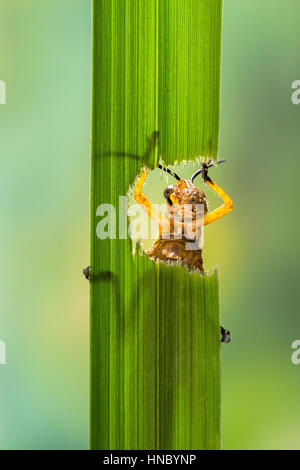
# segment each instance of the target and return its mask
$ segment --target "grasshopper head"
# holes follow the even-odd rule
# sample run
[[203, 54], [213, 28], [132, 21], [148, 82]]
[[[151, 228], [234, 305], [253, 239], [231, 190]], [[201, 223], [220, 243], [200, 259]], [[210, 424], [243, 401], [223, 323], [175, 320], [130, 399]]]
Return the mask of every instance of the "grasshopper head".
[[191, 205], [194, 206], [202, 204], [204, 205], [204, 213], [206, 213], [208, 209], [204, 192], [198, 188], [189, 180], [179, 180], [177, 184], [168, 186], [164, 191], [164, 196], [167, 201], [168, 208], [175, 206]]

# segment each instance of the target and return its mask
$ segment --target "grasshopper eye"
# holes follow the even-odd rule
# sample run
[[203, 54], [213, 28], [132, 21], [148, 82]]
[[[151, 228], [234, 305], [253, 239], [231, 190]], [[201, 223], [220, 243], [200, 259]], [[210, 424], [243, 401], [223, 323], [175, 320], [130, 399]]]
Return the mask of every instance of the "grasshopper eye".
[[167, 199], [168, 199], [172, 193], [173, 191], [173, 186], [171, 185], [167, 187], [166, 187], [163, 194], [166, 200]]

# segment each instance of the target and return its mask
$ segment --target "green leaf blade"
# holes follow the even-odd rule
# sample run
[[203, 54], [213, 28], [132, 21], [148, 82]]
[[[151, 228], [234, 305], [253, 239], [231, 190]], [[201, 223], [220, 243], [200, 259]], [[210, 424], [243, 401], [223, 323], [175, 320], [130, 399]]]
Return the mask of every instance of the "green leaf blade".
[[[143, 164], [154, 168], [160, 155], [168, 163], [194, 158], [200, 155], [217, 156], [218, 141], [221, 19], [222, 2], [218, 0], [93, 0], [93, 87], [92, 112], [91, 256], [91, 449], [187, 449], [220, 448], [220, 375], [218, 281], [216, 273], [204, 275], [189, 272], [181, 266], [158, 265], [144, 256], [132, 256], [131, 241], [127, 239], [99, 239], [96, 233], [99, 220], [97, 209], [100, 204], [109, 203], [118, 209], [119, 197], [126, 194]], [[147, 140], [155, 129], [160, 132], [159, 146], [144, 158]], [[119, 233], [118, 212], [116, 233]]]

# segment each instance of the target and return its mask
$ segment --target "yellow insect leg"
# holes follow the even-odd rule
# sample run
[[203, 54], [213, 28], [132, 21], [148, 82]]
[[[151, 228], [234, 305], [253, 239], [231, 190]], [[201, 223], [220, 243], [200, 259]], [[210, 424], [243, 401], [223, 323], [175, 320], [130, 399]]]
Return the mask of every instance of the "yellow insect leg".
[[134, 199], [135, 199], [137, 203], [141, 205], [148, 215], [150, 217], [159, 224], [160, 228], [162, 223], [162, 218], [157, 211], [152, 205], [146, 196], [142, 191], [142, 188], [145, 181], [149, 172], [149, 170], [148, 169], [144, 169], [141, 175], [138, 180], [134, 193]]
[[204, 215], [204, 225], [207, 225], [219, 219], [228, 213], [232, 210], [233, 210], [233, 203], [231, 199], [215, 182], [210, 179], [209, 179], [205, 181], [208, 186], [209, 186], [223, 199], [224, 203], [223, 205], [209, 213]]

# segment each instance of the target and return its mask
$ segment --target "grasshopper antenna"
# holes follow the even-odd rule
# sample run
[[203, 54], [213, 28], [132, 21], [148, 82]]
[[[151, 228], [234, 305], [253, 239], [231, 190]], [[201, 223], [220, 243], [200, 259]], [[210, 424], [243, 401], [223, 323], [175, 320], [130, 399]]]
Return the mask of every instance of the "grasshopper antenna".
[[173, 172], [168, 168], [163, 167], [160, 163], [158, 166], [158, 168], [159, 168], [166, 172], [172, 176], [178, 181], [182, 180], [181, 179], [177, 174]]
[[[201, 174], [202, 170], [202, 168], [198, 170], [192, 175], [192, 176], [190, 180], [192, 183], [196, 177], [200, 174]], [[212, 159], [207, 166], [207, 168], [214, 166], [216, 165], [214, 163]], [[217, 165], [226, 161], [226, 159], [223, 159], [216, 162]]]

